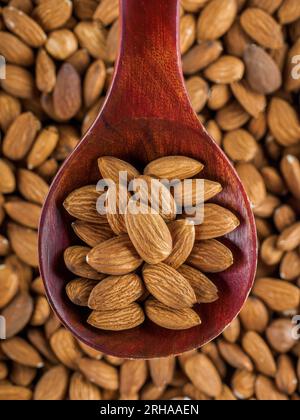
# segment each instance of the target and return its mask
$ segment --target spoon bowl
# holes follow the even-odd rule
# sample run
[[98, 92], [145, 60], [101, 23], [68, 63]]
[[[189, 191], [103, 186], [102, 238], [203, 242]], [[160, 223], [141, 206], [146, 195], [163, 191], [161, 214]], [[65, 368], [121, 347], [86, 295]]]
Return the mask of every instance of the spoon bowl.
[[[121, 0], [122, 32], [120, 54], [115, 75], [108, 97], [98, 118], [71, 156], [66, 161], [52, 184], [42, 214], [39, 233], [40, 268], [50, 304], [64, 325], [80, 340], [103, 353], [123, 358], [155, 358], [179, 354], [202, 346], [218, 336], [239, 313], [252, 287], [257, 264], [257, 243], [254, 219], [246, 193], [234, 169], [224, 154], [205, 130], [192, 110], [184, 87], [180, 64], [178, 41], [178, 0], [149, 0]], [[100, 177], [96, 160], [102, 156], [114, 156], [129, 162], [141, 170], [151, 161], [161, 156], [182, 155], [197, 159], [206, 166], [201, 176], [221, 183], [224, 189], [213, 201], [231, 210], [239, 217], [241, 224], [238, 229], [225, 237], [224, 241], [234, 254], [234, 265], [228, 270], [215, 276], [210, 276], [219, 288], [220, 299], [213, 304], [199, 305], [196, 309], [202, 320], [202, 325], [183, 331], [173, 331], [161, 328], [148, 320], [141, 326], [131, 330], [120, 332], [99, 331], [86, 323], [87, 311], [72, 304], [65, 293], [65, 285], [75, 277], [66, 269], [63, 259], [64, 250], [73, 244], [75, 239], [71, 226], [72, 219], [63, 208], [63, 202], [70, 192], [83, 186], [97, 183]]]

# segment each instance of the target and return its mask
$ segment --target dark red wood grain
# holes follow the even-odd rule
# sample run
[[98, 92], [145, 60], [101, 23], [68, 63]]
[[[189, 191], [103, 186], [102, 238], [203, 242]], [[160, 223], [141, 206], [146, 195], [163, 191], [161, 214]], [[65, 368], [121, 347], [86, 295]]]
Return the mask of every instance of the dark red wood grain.
[[[53, 183], [44, 207], [39, 232], [40, 267], [49, 301], [63, 324], [80, 340], [104, 353], [125, 358], [148, 358], [168, 356], [181, 353], [201, 346], [219, 335], [238, 314], [252, 287], [257, 264], [257, 245], [255, 224], [247, 196], [235, 171], [223, 153], [205, 131], [191, 108], [183, 82], [178, 44], [179, 0], [121, 0], [122, 30], [119, 60], [111, 89], [103, 109], [94, 125], [62, 168]], [[65, 284], [74, 277], [66, 270], [63, 260], [63, 251], [72, 244], [73, 237], [70, 226], [71, 220], [62, 207], [62, 202], [70, 192], [79, 187], [98, 181], [97, 158], [106, 155], [112, 155], [130, 162], [141, 169], [150, 161], [161, 156], [180, 154], [201, 160], [206, 166], [204, 176], [222, 183], [224, 190], [215, 202], [220, 203], [237, 214], [241, 221], [241, 226], [225, 240], [235, 254], [235, 264], [230, 270], [213, 277], [220, 291], [220, 301], [210, 305], [201, 305], [197, 309], [203, 321], [202, 325], [186, 331], [172, 331], [161, 328], [148, 321], [140, 327], [126, 332], [106, 332], [97, 330], [86, 323], [87, 314], [80, 308], [75, 307], [68, 299], [65, 293]]]

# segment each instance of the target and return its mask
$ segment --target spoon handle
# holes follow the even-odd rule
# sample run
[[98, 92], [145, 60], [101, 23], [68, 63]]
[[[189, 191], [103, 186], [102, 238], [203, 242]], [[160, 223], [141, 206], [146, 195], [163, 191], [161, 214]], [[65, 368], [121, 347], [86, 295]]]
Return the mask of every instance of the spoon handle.
[[121, 12], [121, 35], [120, 52], [112, 85], [104, 108], [101, 115], [108, 123], [115, 123], [125, 118], [157, 118], [171, 120], [179, 120], [193, 126], [199, 125], [198, 119], [193, 111], [185, 88], [181, 65], [179, 34], [179, 16], [180, 0], [120, 0]]

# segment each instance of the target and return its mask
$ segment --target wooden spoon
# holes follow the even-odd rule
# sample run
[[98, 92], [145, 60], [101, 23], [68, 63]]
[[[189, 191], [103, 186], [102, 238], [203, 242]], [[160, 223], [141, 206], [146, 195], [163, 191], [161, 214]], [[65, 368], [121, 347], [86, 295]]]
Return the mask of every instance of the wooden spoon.
[[[125, 358], [150, 358], [174, 355], [200, 347], [219, 335], [239, 313], [252, 287], [257, 264], [257, 244], [255, 224], [249, 201], [240, 180], [229, 161], [200, 123], [189, 102], [182, 75], [179, 44], [179, 0], [121, 0], [121, 39], [120, 52], [112, 85], [104, 106], [100, 114], [77, 148], [67, 160], [53, 182], [42, 213], [39, 235], [40, 268], [45, 284], [47, 295], [52, 307], [64, 325], [80, 340], [86, 344], [107, 354]], [[99, 181], [97, 158], [105, 155], [110, 155], [126, 160], [141, 169], [149, 162], [159, 157], [170, 155], [183, 155], [198, 159], [205, 164], [204, 176], [221, 183], [224, 189], [215, 202], [224, 206], [238, 215], [242, 225], [225, 239], [236, 257], [233, 267], [215, 278], [220, 292], [220, 299], [215, 303], [201, 306], [197, 309], [202, 319], [202, 325], [186, 331], [173, 331], [161, 328], [147, 320], [141, 327], [123, 332], [108, 332], [95, 329], [86, 323], [87, 313], [70, 302], [65, 292], [66, 283], [73, 278], [64, 265], [63, 252], [72, 242], [71, 219], [64, 210], [62, 204], [69, 193], [78, 188]]]

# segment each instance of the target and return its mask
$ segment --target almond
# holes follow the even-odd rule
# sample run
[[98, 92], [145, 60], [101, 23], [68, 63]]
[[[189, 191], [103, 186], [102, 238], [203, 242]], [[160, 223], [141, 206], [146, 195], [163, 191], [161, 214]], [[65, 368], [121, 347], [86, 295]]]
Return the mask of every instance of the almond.
[[280, 25], [277, 23], [273, 17], [264, 11], [258, 8], [247, 8], [241, 16], [241, 24], [243, 28], [250, 37], [254, 39], [257, 43], [266, 48], [275, 49], [280, 49], [283, 45], [283, 36]]
[[34, 48], [40, 47], [45, 43], [46, 39], [46, 35], [45, 33], [38, 23], [37, 23], [31, 18], [20, 10], [16, 8], [10, 6], [4, 8], [2, 14], [6, 27], [22, 39], [25, 43]]
[[97, 100], [100, 96], [102, 92], [105, 83], [106, 75], [106, 68], [104, 62], [101, 60], [96, 60], [88, 69], [86, 73], [84, 82], [83, 91], [85, 103], [86, 107], [91, 107]]
[[208, 66], [213, 62], [218, 59], [221, 54], [223, 50], [222, 44], [218, 41], [203, 41], [198, 45], [196, 45], [192, 48], [184, 55], [182, 60], [183, 70], [184, 74], [190, 75], [198, 72], [204, 69]]
[[240, 128], [248, 122], [251, 116], [240, 106], [238, 102], [233, 101], [218, 112], [216, 116], [216, 121], [222, 130], [229, 131], [234, 130]]
[[216, 397], [221, 394], [222, 388], [222, 384], [221, 379], [218, 372], [213, 364], [207, 356], [199, 353], [186, 361], [185, 366], [185, 372], [197, 389], [210, 397]]
[[285, 319], [277, 319], [272, 322], [266, 330], [266, 334], [268, 341], [274, 350], [280, 353], [285, 353], [290, 351], [295, 345], [295, 341], [293, 335], [293, 325], [290, 321], [290, 319]]
[[23, 227], [13, 223], [9, 223], [8, 228], [8, 234], [12, 248], [18, 257], [24, 262], [29, 265], [33, 267], [38, 267], [38, 254], [37, 250], [38, 246], [38, 237], [37, 232], [28, 228]]
[[161, 182], [157, 179], [151, 177], [147, 175], [143, 175], [134, 179], [133, 184], [133, 188], [137, 193], [139, 200], [145, 205], [149, 204], [151, 208], [159, 212], [159, 213], [166, 222], [169, 222], [175, 219], [177, 210], [175, 201], [169, 189]]
[[120, 389], [121, 399], [130, 399], [131, 396], [138, 394], [138, 393], [145, 383], [147, 379], [148, 373], [147, 366], [147, 362], [144, 360], [127, 360], [122, 364], [120, 372]]
[[186, 261], [190, 254], [193, 248], [195, 240], [195, 229], [194, 224], [186, 220], [176, 220], [168, 225], [172, 237], [173, 247], [172, 252], [168, 258], [164, 262], [168, 265], [175, 269], [177, 269]]
[[296, 0], [285, 0], [281, 6], [278, 12], [278, 15], [280, 23], [284, 25], [294, 22], [298, 19], [300, 18], [300, 9], [299, 2]]
[[191, 104], [195, 112], [199, 113], [205, 106], [208, 100], [209, 96], [209, 87], [206, 81], [200, 77], [196, 76], [192, 77], [186, 81], [186, 87], [188, 95], [190, 99]]
[[281, 262], [280, 271], [280, 276], [282, 279], [290, 281], [290, 280], [294, 280], [298, 277], [300, 276], [300, 257], [296, 251], [291, 251], [286, 253]]
[[82, 358], [82, 354], [79, 348], [75, 339], [70, 332], [64, 329], [65, 328], [61, 328], [55, 332], [51, 337], [50, 342], [51, 347], [53, 351], [59, 360], [67, 367], [71, 369], [76, 369], [78, 361]]
[[95, 12], [93, 17], [95, 20], [99, 20], [106, 26], [110, 24], [118, 17], [119, 13], [119, 4], [118, 0], [103, 0], [98, 6]]
[[185, 180], [185, 182], [176, 184], [174, 188], [174, 196], [176, 203], [179, 208], [183, 206], [187, 208], [194, 206], [196, 207], [205, 202], [211, 199], [220, 193], [223, 189], [221, 184], [217, 182], [204, 179], [193, 179], [191, 180]]
[[224, 271], [228, 269], [233, 263], [233, 256], [231, 251], [224, 245], [216, 240], [211, 240], [196, 242], [192, 252], [190, 256], [187, 261], [188, 264], [202, 271], [210, 273], [216, 273]]
[[153, 161], [147, 165], [144, 171], [144, 175], [154, 176], [161, 179], [166, 179], [170, 180], [179, 179], [181, 180], [185, 179], [190, 178], [200, 173], [204, 168], [203, 164], [193, 159], [181, 156], [171, 156], [169, 157], [164, 157]]
[[278, 90], [282, 83], [282, 78], [280, 70], [278, 66], [270, 55], [262, 48], [253, 44], [247, 47], [244, 53], [244, 59], [246, 66], [246, 77], [248, 82], [250, 86], [253, 90], [262, 94], [270, 94]]
[[300, 299], [300, 294], [299, 289], [295, 286], [284, 281], [279, 280], [271, 278], [263, 278], [256, 281], [253, 291], [255, 295], [263, 300], [272, 310], [280, 312], [290, 310], [298, 307]]
[[44, 366], [43, 360], [41, 358], [38, 352], [26, 341], [19, 337], [15, 337], [4, 341], [1, 346], [2, 349], [8, 358], [14, 361], [23, 365], [31, 367], [40, 368]]
[[33, 99], [35, 89], [34, 85], [34, 81], [33, 77], [30, 72], [22, 67], [11, 64], [6, 64], [6, 75], [5, 79], [1, 80], [1, 85], [4, 91], [18, 98], [23, 99]]
[[204, 74], [207, 79], [215, 83], [222, 84], [229, 84], [241, 80], [243, 77], [245, 69], [243, 61], [236, 57], [227, 55], [223, 55], [223, 56], [213, 63], [211, 64], [205, 69]]
[[80, 188], [72, 192], [65, 200], [63, 204], [65, 209], [70, 215], [79, 219], [80, 220], [92, 223], [100, 224], [107, 223], [106, 217], [99, 214], [97, 210], [97, 201], [100, 196], [100, 193], [98, 193], [95, 186], [90, 185], [85, 187]]
[[171, 308], [158, 301], [154, 299], [148, 299], [145, 304], [145, 311], [147, 316], [151, 321], [160, 326], [167, 329], [176, 330], [186, 330], [201, 324], [201, 320], [196, 312], [190, 308], [178, 309]]
[[27, 164], [29, 169], [35, 168], [45, 162], [55, 149], [59, 139], [59, 134], [57, 128], [53, 126], [51, 126], [42, 130], [36, 140], [27, 158]]
[[265, 199], [267, 194], [266, 189], [263, 178], [253, 164], [247, 163], [240, 163], [236, 168], [245, 188], [251, 203], [254, 208], [260, 205]]
[[261, 333], [264, 331], [268, 324], [269, 320], [269, 314], [267, 309], [265, 305], [258, 299], [254, 297], [250, 297], [245, 304], [240, 314], [240, 318], [244, 327], [246, 330], [255, 331]]
[[280, 355], [278, 362], [278, 367], [276, 375], [276, 383], [279, 390], [284, 393], [288, 395], [292, 395], [297, 389], [298, 382], [295, 370], [292, 361], [290, 357], [286, 355]]
[[94, 281], [89, 280], [91, 279], [78, 278], [68, 283], [66, 287], [66, 292], [68, 296], [72, 303], [76, 304], [75, 305], [87, 307], [88, 305], [89, 298], [93, 289], [94, 289], [98, 282]]
[[300, 222], [297, 222], [289, 227], [283, 230], [283, 231], [279, 237], [277, 242], [277, 246], [280, 250], [285, 251], [292, 251], [297, 248], [300, 244]]
[[52, 92], [56, 84], [56, 70], [55, 63], [44, 49], [40, 49], [37, 55], [36, 62], [36, 83], [37, 87], [41, 92], [48, 93]]
[[145, 318], [143, 311], [139, 305], [135, 303], [131, 303], [130, 305], [126, 307], [126, 308], [108, 311], [93, 311], [91, 315], [89, 316], [88, 321], [89, 324], [96, 328], [113, 331], [121, 331], [131, 329], [136, 327], [143, 323]]
[[16, 98], [5, 93], [4, 91], [0, 92], [0, 126], [3, 131], [6, 132], [9, 127], [14, 120], [21, 114], [21, 105], [20, 101]]
[[226, 343], [225, 341], [220, 340], [218, 343], [218, 347], [221, 355], [228, 364], [233, 367], [237, 369], [243, 369], [248, 371], [252, 371], [253, 369], [253, 365], [250, 359], [237, 344]]
[[107, 311], [126, 308], [139, 299], [144, 294], [144, 287], [142, 281], [138, 275], [134, 274], [130, 274], [122, 276], [114, 276], [108, 277], [94, 287], [89, 297], [88, 306], [92, 309], [98, 311]]
[[272, 354], [269, 348], [265, 342], [257, 333], [253, 332], [247, 332], [243, 338], [242, 343], [243, 347], [247, 354], [251, 357], [255, 364], [258, 371], [264, 374], [269, 376], [274, 377], [276, 372], [276, 364]]
[[95, 270], [86, 262], [87, 256], [90, 252], [90, 248], [81, 246], [74, 246], [67, 248], [64, 254], [64, 260], [67, 267], [73, 274], [92, 280], [102, 280], [105, 276], [99, 273]]
[[11, 385], [1, 385], [0, 388], [0, 400], [5, 401], [29, 400], [31, 400], [32, 396], [32, 391], [29, 389], [24, 387], [20, 387]]
[[236, 82], [231, 84], [231, 89], [235, 97], [245, 110], [252, 116], [256, 119], [266, 109], [267, 103], [266, 98], [263, 94], [253, 90], [246, 81]]
[[123, 275], [128, 274], [134, 271], [142, 264], [142, 260], [136, 251], [129, 238], [126, 234], [122, 236], [110, 239], [102, 243], [90, 251], [87, 258], [88, 264], [99, 272], [111, 275]]
[[294, 156], [289, 154], [283, 158], [281, 162], [281, 170], [284, 177], [286, 183], [290, 191], [296, 199], [300, 199], [300, 161]]
[[170, 267], [162, 263], [155, 265], [146, 265], [143, 269], [143, 277], [145, 285], [149, 292], [159, 301], [169, 307], [175, 309], [182, 309], [192, 307], [197, 301], [195, 293], [191, 285], [181, 274], [171, 267]]
[[68, 120], [72, 118], [76, 115], [79, 110], [81, 106], [81, 83], [80, 78], [77, 72], [71, 64], [65, 63], [63, 65], [58, 73], [55, 88], [53, 94], [53, 104], [56, 115], [62, 120]]
[[13, 160], [20, 160], [24, 158], [30, 149], [34, 141], [37, 134], [41, 127], [41, 123], [31, 112], [27, 112], [20, 115], [12, 124], [8, 130], [5, 137], [3, 141], [3, 152], [5, 156]]
[[60, 365], [52, 368], [45, 373], [38, 382], [35, 389], [34, 394], [34, 400], [41, 400], [46, 401], [53, 400], [51, 401], [59, 400], [63, 400], [66, 394], [68, 383], [69, 376], [66, 368]]
[[120, 172], [127, 172], [127, 176], [128, 182], [135, 178], [139, 176], [139, 172], [130, 164], [122, 160], [112, 157], [105, 156], [98, 159], [98, 164], [99, 170], [104, 180], [105, 179], [110, 179], [116, 183], [119, 183], [119, 178]]
[[77, 401], [89, 401], [93, 400], [97, 401], [101, 400], [101, 392], [99, 388], [87, 380], [85, 378], [80, 372], [75, 372], [71, 378], [69, 390], [69, 394], [70, 400]]
[[[67, 29], [62, 29], [51, 32], [44, 47], [47, 51], [54, 59], [59, 60], [65, 60], [72, 56], [76, 52], [78, 48], [78, 42], [76, 37], [73, 32]], [[70, 66], [70, 63], [65, 63]]]
[[193, 289], [196, 295], [197, 303], [210, 303], [215, 302], [218, 298], [218, 289], [204, 274], [197, 270], [187, 265], [182, 265], [177, 271], [189, 282]]
[[6, 194], [8, 194], [13, 193], [16, 187], [16, 182], [14, 173], [11, 166], [6, 160], [0, 159], [0, 192]]
[[195, 17], [191, 14], [186, 14], [180, 18], [180, 24], [179, 30], [180, 36], [180, 50], [182, 54], [183, 54], [189, 50], [189, 49], [194, 43], [196, 39], [196, 21]]
[[33, 65], [34, 61], [34, 55], [32, 49], [22, 42], [19, 38], [12, 34], [8, 32], [0, 31], [0, 53], [6, 58], [7, 62], [18, 65], [27, 67]]
[[214, 40], [219, 38], [223, 36], [229, 29], [233, 23], [237, 14], [237, 4], [235, 0], [212, 0], [205, 6], [200, 16], [197, 29], [198, 33], [198, 40]]
[[263, 401], [272, 401], [287, 400], [287, 398], [284, 394], [280, 393], [272, 381], [268, 378], [264, 376], [260, 375], [257, 379], [256, 381], [255, 388], [256, 395], [258, 400]]
[[50, 31], [58, 28], [64, 25], [68, 21], [71, 16], [72, 12], [72, 2], [69, 0], [49, 0], [46, 2], [40, 2], [34, 11], [34, 16], [46, 31]]
[[112, 230], [116, 235], [120, 235], [124, 233], [127, 233], [127, 229], [125, 219], [125, 211], [131, 196], [126, 187], [122, 185], [118, 184], [114, 187], [108, 188], [106, 201], [107, 205], [106, 210], [107, 220]]
[[3, 308], [13, 299], [17, 292], [19, 287], [18, 278], [16, 274], [12, 269], [11, 267], [4, 265], [0, 265], [0, 306], [1, 310]]
[[97, 361], [86, 358], [82, 358], [78, 364], [79, 368], [82, 373], [88, 380], [97, 385], [107, 390], [117, 390], [119, 384], [118, 377], [118, 373], [117, 369], [113, 367], [102, 361]]
[[74, 32], [76, 35], [82, 48], [86, 48], [91, 56], [95, 58], [106, 59], [106, 32], [102, 26], [101, 22], [96, 22], [82, 21], [74, 28]]
[[234, 375], [232, 379], [232, 388], [235, 395], [240, 399], [244, 400], [249, 399], [254, 395], [255, 379], [256, 378], [254, 373], [246, 371], [247, 370], [237, 370]]
[[238, 218], [230, 211], [218, 205], [209, 203], [204, 205], [204, 216], [203, 223], [195, 226], [196, 240], [203, 240], [214, 239], [228, 234], [235, 230], [240, 224]]
[[77, 236], [90, 247], [95, 247], [101, 243], [111, 239], [114, 235], [111, 229], [108, 225], [102, 224], [96, 224], [78, 220], [72, 224], [72, 227]]
[[268, 115], [268, 124], [272, 134], [280, 145], [285, 146], [289, 146], [298, 143], [300, 138], [300, 127], [299, 120], [298, 116], [296, 112], [287, 101], [279, 98], [273, 98], [270, 105]]
[[30, 203], [22, 200], [14, 201], [5, 203], [4, 207], [6, 212], [12, 220], [29, 228], [38, 229], [39, 221], [41, 213], [41, 207], [35, 204]]
[[39, 176], [31, 171], [24, 169], [20, 169], [18, 173], [18, 188], [22, 196], [29, 201], [42, 205], [43, 205], [46, 197], [48, 193], [49, 187], [47, 183]]
[[164, 387], [170, 384], [173, 378], [175, 369], [175, 360], [172, 356], [167, 358], [157, 359], [153, 359], [149, 361], [150, 373], [152, 379], [155, 386], [160, 387]]
[[25, 328], [29, 321], [31, 317], [33, 310], [33, 301], [28, 293], [23, 292], [17, 295], [5, 308], [1, 314], [6, 320], [6, 337], [9, 338], [13, 337]]
[[129, 238], [140, 256], [149, 264], [156, 264], [166, 259], [172, 253], [172, 239], [171, 234], [167, 226], [162, 217], [158, 214], [153, 214], [150, 208], [142, 205], [138, 211], [141, 211], [137, 214], [135, 214], [136, 202], [130, 199], [126, 212], [125, 220]]

